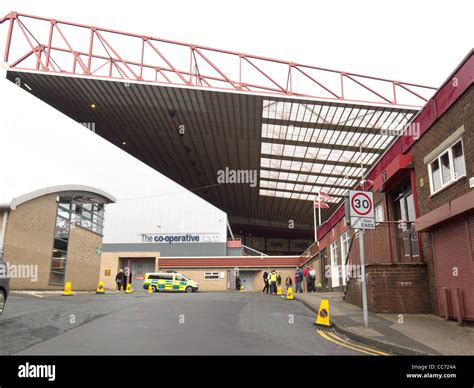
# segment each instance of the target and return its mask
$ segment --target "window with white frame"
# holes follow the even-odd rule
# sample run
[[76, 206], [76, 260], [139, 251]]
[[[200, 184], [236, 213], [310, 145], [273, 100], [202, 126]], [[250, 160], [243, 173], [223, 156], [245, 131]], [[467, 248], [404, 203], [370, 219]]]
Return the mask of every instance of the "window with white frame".
[[337, 248], [337, 240], [333, 241], [330, 246], [331, 250], [330, 249], [331, 255], [331, 275], [332, 281], [331, 286], [333, 287], [337, 287], [340, 285], [339, 278], [338, 254]]
[[204, 276], [205, 280], [218, 280], [219, 278], [219, 272], [205, 272]]
[[383, 202], [380, 202], [375, 208], [375, 221], [378, 222], [382, 222], [385, 220], [384, 217], [384, 209]]
[[349, 249], [350, 241], [350, 236], [348, 232], [346, 232], [341, 235], [341, 257], [342, 255], [343, 264], [345, 264], [346, 257], [348, 253]]
[[453, 182], [466, 175], [466, 171], [462, 140], [459, 140], [444, 151], [432, 161], [428, 164], [428, 169], [430, 181], [431, 195], [439, 191]]
[[346, 285], [347, 277], [346, 272], [346, 268], [347, 256], [349, 252], [350, 240], [351, 239], [348, 232], [346, 232], [341, 235], [340, 240], [341, 238], [341, 261], [342, 279], [343, 285]]

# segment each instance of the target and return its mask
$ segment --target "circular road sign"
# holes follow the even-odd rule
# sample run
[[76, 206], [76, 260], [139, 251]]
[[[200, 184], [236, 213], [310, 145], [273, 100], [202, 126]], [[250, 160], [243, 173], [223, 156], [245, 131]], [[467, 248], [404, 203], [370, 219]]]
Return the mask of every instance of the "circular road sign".
[[372, 200], [368, 195], [362, 192], [360, 192], [353, 195], [351, 203], [351, 206], [353, 210], [356, 214], [360, 216], [364, 216], [370, 213], [373, 207]]

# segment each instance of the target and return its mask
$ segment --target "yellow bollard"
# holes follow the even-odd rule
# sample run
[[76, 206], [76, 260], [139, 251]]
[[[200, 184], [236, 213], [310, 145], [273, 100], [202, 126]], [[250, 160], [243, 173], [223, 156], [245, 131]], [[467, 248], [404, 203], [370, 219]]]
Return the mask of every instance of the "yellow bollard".
[[72, 286], [71, 282], [66, 282], [64, 289], [63, 296], [72, 296], [73, 294], [72, 290]]
[[132, 287], [130, 283], [128, 283], [127, 286], [125, 293], [128, 294], [134, 293], [133, 292], [133, 291]]
[[96, 292], [96, 294], [105, 294], [104, 284], [103, 281], [99, 281], [98, 286]]
[[282, 295], [282, 287], [283, 286], [279, 285], [277, 287], [277, 295], [280, 296]]
[[314, 323], [315, 326], [326, 328], [329, 328], [333, 326], [330, 322], [329, 305], [329, 304], [328, 300], [321, 300], [320, 305], [316, 319]]
[[241, 293], [245, 293], [246, 291], [246, 290], [243, 285], [241, 285], [240, 290]]
[[287, 290], [286, 300], [294, 300], [293, 292], [292, 287], [288, 287]]
[[148, 286], [148, 291], [147, 292], [148, 294], [152, 294], [153, 292], [153, 288], [151, 284]]

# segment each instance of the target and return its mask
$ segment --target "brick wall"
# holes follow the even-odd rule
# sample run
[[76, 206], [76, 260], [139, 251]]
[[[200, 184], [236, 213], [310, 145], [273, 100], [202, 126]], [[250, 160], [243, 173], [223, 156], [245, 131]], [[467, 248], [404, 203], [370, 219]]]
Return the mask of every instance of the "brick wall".
[[[11, 289], [26, 290], [42, 290], [46, 289], [61, 290], [64, 286], [53, 286], [49, 284], [52, 253], [54, 241], [56, 210], [57, 211], [56, 192], [36, 198], [19, 205], [16, 209], [9, 212], [4, 249], [6, 261], [17, 266], [22, 265], [30, 265], [37, 266], [38, 272], [38, 281], [33, 282], [28, 278], [11, 277]], [[100, 263], [100, 257], [96, 255], [95, 249], [102, 246], [102, 237], [87, 230], [79, 227], [71, 228], [67, 257], [66, 272], [66, 281], [72, 281], [74, 290], [93, 290], [97, 287]]]
[[[290, 268], [292, 269], [284, 268], [274, 268], [276, 272], [277, 272], [281, 275], [282, 281], [282, 286], [283, 292], [286, 292], [285, 281], [287, 276], [291, 277], [294, 284], [294, 277], [296, 269]], [[256, 291], [260, 291], [263, 289], [264, 285], [263, 276], [264, 270], [255, 273], [254, 278], [254, 290]]]
[[[199, 291], [223, 291], [227, 290], [227, 269], [211, 269], [177, 269], [178, 272], [186, 276], [195, 281], [199, 284]], [[205, 279], [205, 272], [217, 272], [220, 274], [222, 271], [224, 274], [224, 278], [208, 280]], [[236, 285], [231, 285], [234, 290]]]
[[[420, 215], [421, 216], [473, 190], [469, 188], [468, 178], [474, 176], [474, 86], [471, 86], [427, 132], [424, 136], [419, 139], [410, 150], [414, 158], [416, 181], [416, 185]], [[431, 196], [429, 183], [428, 168], [424, 163], [423, 158], [427, 155], [440, 144], [453, 132], [462, 126], [464, 125], [465, 132], [462, 137], [466, 168], [466, 178], [461, 179], [451, 186]]]
[[35, 290], [52, 288], [53, 289], [58, 289], [62, 287], [49, 286], [49, 278], [55, 226], [56, 205], [56, 194], [49, 194], [21, 204], [16, 209], [9, 212], [4, 249], [6, 261], [16, 265], [37, 265], [38, 271], [38, 281], [33, 283], [30, 279], [20, 278], [11, 278], [11, 289]]
[[[471, 191], [468, 180], [474, 176], [474, 89], [472, 85], [427, 132], [424, 136], [419, 139], [410, 150], [414, 157], [416, 181], [420, 217]], [[454, 184], [431, 196], [428, 172], [428, 168], [423, 159], [452, 133], [462, 126], [464, 125], [465, 132], [462, 136], [466, 169], [466, 177], [461, 179]], [[438, 307], [436, 277], [434, 262], [432, 239], [431, 233], [423, 231], [420, 235], [424, 262], [427, 264], [429, 281], [429, 293], [433, 313], [439, 314]]]
[[[233, 268], [181, 268], [177, 267], [173, 269], [195, 281], [199, 284], [199, 291], [227, 291], [227, 282], [228, 270], [233, 270]], [[252, 271], [253, 290], [260, 293], [264, 286], [263, 277], [264, 268], [260, 270]], [[285, 280], [288, 275], [293, 278], [295, 273], [295, 269], [283, 268], [274, 268], [281, 275], [282, 279], [283, 292], [286, 292]], [[224, 278], [209, 280], [205, 279], [205, 272], [217, 272], [219, 273], [224, 272]], [[235, 284], [231, 284], [231, 290], [235, 290]], [[240, 271], [246, 271], [242, 267]]]
[[[322, 281], [323, 271], [321, 263], [320, 257], [318, 254], [318, 256], [304, 264], [304, 267], [311, 267], [315, 269], [316, 273], [316, 278], [315, 282], [316, 284], [321, 283], [322, 285]], [[292, 271], [294, 276], [296, 269]]]
[[[380, 313], [416, 313], [421, 314], [431, 312], [431, 304], [428, 292], [428, 287], [427, 266], [421, 263], [411, 264], [406, 263], [404, 264], [370, 264], [366, 266], [367, 288], [368, 309], [373, 312]], [[351, 278], [349, 282], [345, 297], [345, 301], [362, 307], [361, 294], [361, 284], [358, 278]]]
[[96, 248], [102, 246], [102, 237], [86, 229], [76, 226], [71, 226], [68, 248], [65, 281], [71, 282], [74, 290], [86, 290], [90, 291], [96, 289], [99, 281], [100, 261], [100, 255], [96, 255]]
[[115, 290], [116, 288], [115, 278], [119, 270], [120, 258], [155, 258], [155, 271], [158, 271], [160, 252], [102, 252], [100, 260], [99, 280], [103, 280], [105, 289]]

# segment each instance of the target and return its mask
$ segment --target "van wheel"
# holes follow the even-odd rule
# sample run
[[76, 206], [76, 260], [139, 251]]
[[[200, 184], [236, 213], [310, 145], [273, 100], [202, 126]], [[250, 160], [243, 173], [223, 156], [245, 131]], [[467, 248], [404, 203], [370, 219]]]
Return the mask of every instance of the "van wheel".
[[5, 292], [2, 290], [0, 290], [0, 315], [2, 314], [5, 306], [6, 296]]
[[158, 291], [156, 286], [152, 285], [152, 290], [153, 292], [157, 292]]
[[188, 293], [192, 293], [193, 291], [193, 287], [189, 286], [187, 287], [186, 287], [185, 291]]

